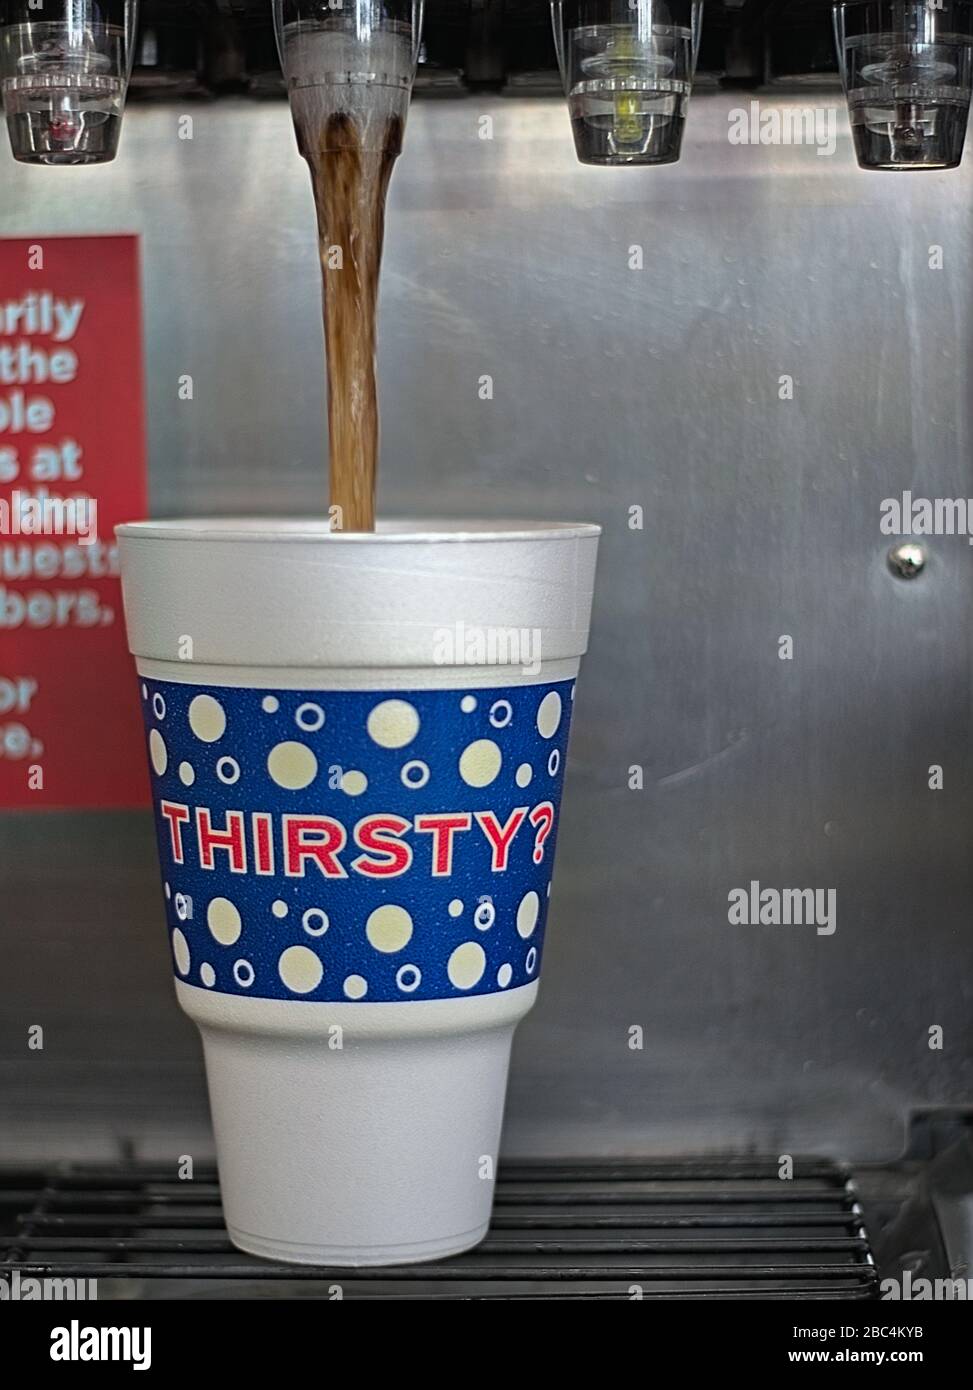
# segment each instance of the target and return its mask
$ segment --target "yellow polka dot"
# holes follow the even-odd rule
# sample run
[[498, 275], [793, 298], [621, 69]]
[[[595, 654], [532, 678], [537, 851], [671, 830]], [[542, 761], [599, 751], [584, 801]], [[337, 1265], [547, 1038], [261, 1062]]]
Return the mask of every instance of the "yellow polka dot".
[[559, 694], [555, 691], [550, 691], [542, 700], [538, 709], [536, 722], [539, 733], [546, 739], [552, 738], [559, 728], [562, 715], [562, 704]]
[[536, 928], [540, 907], [540, 902], [538, 894], [531, 890], [522, 899], [518, 908], [516, 922], [518, 934], [524, 939], [528, 939]]
[[357, 770], [349, 770], [342, 775], [340, 783], [341, 789], [350, 796], [357, 796], [362, 794], [367, 790], [368, 782], [365, 774]]
[[367, 994], [367, 982], [361, 975], [350, 975], [343, 981], [343, 990], [347, 998], [354, 1000], [362, 999]]
[[207, 924], [212, 935], [220, 944], [231, 945], [237, 941], [241, 934], [242, 924], [239, 911], [233, 903], [224, 897], [215, 897], [209, 904], [207, 911]]
[[367, 729], [370, 736], [375, 743], [384, 748], [395, 749], [406, 746], [415, 738], [420, 726], [419, 715], [412, 705], [402, 700], [392, 699], [381, 702], [372, 709], [367, 720]]
[[208, 743], [214, 742], [221, 738], [226, 729], [226, 716], [221, 704], [210, 695], [197, 695], [190, 703], [188, 712], [189, 724], [194, 734], [201, 740]]
[[173, 932], [172, 939], [173, 952], [176, 966], [180, 974], [185, 975], [189, 973], [191, 962], [190, 951], [185, 934], [177, 927]]
[[149, 747], [151, 763], [157, 775], [161, 776], [165, 773], [168, 763], [168, 754], [165, 742], [158, 730], [152, 729], [149, 738]]
[[385, 953], [394, 953], [404, 948], [413, 935], [413, 922], [408, 912], [400, 906], [387, 904], [373, 910], [366, 923], [366, 934], [369, 941], [376, 950]]
[[296, 790], [306, 787], [314, 780], [318, 770], [317, 760], [313, 751], [304, 745], [294, 741], [285, 741], [275, 745], [268, 756], [267, 765], [269, 775], [275, 783], [285, 789]]
[[483, 975], [486, 964], [486, 956], [482, 947], [476, 942], [466, 942], [456, 948], [449, 957], [447, 968], [448, 977], [455, 988], [464, 990], [469, 989], [476, 985]]
[[309, 948], [302, 946], [292, 946], [283, 951], [278, 962], [278, 972], [283, 983], [292, 993], [303, 994], [311, 992], [320, 984], [324, 971], [319, 957]]
[[468, 745], [461, 755], [459, 761], [459, 772], [462, 779], [467, 785], [476, 788], [482, 788], [492, 783], [500, 772], [502, 760], [501, 751], [496, 743], [487, 739], [479, 739]]

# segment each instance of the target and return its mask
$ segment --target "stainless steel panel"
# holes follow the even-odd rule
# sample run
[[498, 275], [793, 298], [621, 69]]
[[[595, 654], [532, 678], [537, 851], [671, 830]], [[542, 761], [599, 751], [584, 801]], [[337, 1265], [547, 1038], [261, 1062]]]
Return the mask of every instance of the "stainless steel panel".
[[[605, 525], [593, 645], [581, 682], [541, 1003], [518, 1034], [505, 1143], [511, 1153], [673, 1153], [716, 1149], [813, 1150], [851, 1158], [895, 1155], [910, 1107], [969, 1102], [973, 1075], [970, 693], [971, 549], [961, 537], [933, 538], [926, 572], [907, 583], [889, 573], [878, 505], [907, 486], [928, 497], [970, 494], [971, 170], [900, 178], [857, 171], [841, 111], [838, 150], [728, 145], [728, 114], [737, 94], [694, 98], [682, 163], [646, 173], [579, 167], [560, 102], [474, 99], [416, 104], [392, 195], [382, 309], [383, 507], [390, 512], [573, 517]], [[3, 164], [2, 234], [138, 231], [143, 235], [152, 498], [156, 512], [318, 511], [325, 502], [321, 337], [310, 194], [282, 104], [193, 106], [194, 140], [178, 139], [176, 106], [131, 109], [118, 163], [100, 170], [41, 171]], [[148, 817], [107, 813], [0, 818], [0, 1043], [4, 1156], [110, 1153], [121, 1145], [162, 1157], [207, 1149], [204, 1090], [195, 1035], [172, 1001]], [[838, 931], [729, 925], [726, 894], [754, 878], [766, 886], [836, 888]], [[26, 1051], [26, 1027], [46, 1024], [45, 1052]], [[194, 401], [176, 399], [180, 374], [194, 375]], [[795, 377], [795, 400], [777, 400], [782, 373]], [[628, 790], [630, 765], [645, 766], [645, 790]], [[495, 377], [494, 401], [477, 399], [481, 374]], [[944, 790], [928, 790], [927, 768], [944, 766]], [[644, 247], [645, 270], [628, 269], [631, 245]], [[780, 635], [794, 637], [794, 660], [778, 659]], [[931, 244], [944, 247], [944, 270], [928, 269]], [[480, 116], [494, 118], [493, 141], [478, 138]], [[644, 530], [629, 529], [630, 507], [644, 507]], [[931, 1026], [943, 1027], [943, 1050], [928, 1047]]]

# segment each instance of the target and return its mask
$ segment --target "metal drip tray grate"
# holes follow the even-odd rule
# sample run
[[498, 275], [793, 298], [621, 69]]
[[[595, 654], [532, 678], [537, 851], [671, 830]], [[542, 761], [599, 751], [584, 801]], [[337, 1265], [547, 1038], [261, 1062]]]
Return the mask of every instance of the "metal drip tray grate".
[[475, 1251], [440, 1262], [381, 1270], [331, 1270], [266, 1262], [235, 1251], [224, 1230], [216, 1172], [208, 1169], [189, 1183], [157, 1168], [67, 1166], [50, 1173], [0, 1172], [0, 1274], [97, 1278], [99, 1298], [334, 1297], [338, 1285], [344, 1298], [626, 1298], [667, 1299], [716, 1298], [866, 1299], [877, 1296], [877, 1278], [853, 1185], [845, 1170], [823, 1162], [796, 1162], [793, 1180], [778, 1179], [775, 1159], [738, 1161], [515, 1163], [501, 1167], [491, 1233]]

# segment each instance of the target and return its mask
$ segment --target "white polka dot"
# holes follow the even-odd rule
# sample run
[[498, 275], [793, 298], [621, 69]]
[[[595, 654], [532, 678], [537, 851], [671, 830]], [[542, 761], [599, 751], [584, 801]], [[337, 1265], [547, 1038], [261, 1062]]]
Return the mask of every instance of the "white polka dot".
[[554, 748], [549, 755], [548, 764], [548, 771], [551, 776], [556, 776], [560, 765], [560, 753], [558, 749]]
[[180, 974], [184, 976], [188, 974], [191, 964], [190, 950], [185, 936], [180, 929], [176, 928], [172, 934], [172, 946], [175, 963]]
[[463, 990], [470, 989], [478, 983], [484, 972], [486, 964], [486, 954], [478, 942], [466, 942], [456, 948], [450, 956], [447, 966], [448, 977], [455, 988]]
[[162, 720], [165, 718], [166, 710], [165, 698], [157, 691], [152, 698], [153, 711], [157, 719]]
[[244, 959], [240, 959], [235, 962], [233, 970], [235, 982], [242, 988], [248, 988], [253, 984], [255, 977], [255, 972], [251, 963]]
[[362, 999], [367, 993], [367, 982], [361, 975], [353, 974], [346, 977], [343, 983], [343, 990], [347, 998], [354, 1000]]
[[496, 921], [496, 909], [492, 902], [487, 897], [484, 902], [478, 903], [477, 908], [473, 914], [473, 923], [476, 931], [489, 931]]
[[512, 978], [513, 970], [510, 963], [504, 963], [497, 972], [497, 983], [500, 988], [506, 988], [509, 984]]
[[277, 698], [273, 696], [265, 696], [262, 701], [262, 708], [265, 713], [272, 714], [277, 712], [279, 708], [279, 702]]
[[474, 712], [477, 707], [477, 701], [475, 697], [471, 695], [466, 695], [461, 699], [460, 706], [462, 712], [468, 714]]
[[539, 895], [534, 891], [530, 891], [522, 899], [518, 908], [516, 922], [518, 934], [525, 940], [531, 936], [537, 925], [540, 907]]
[[525, 969], [528, 974], [532, 974], [535, 969], [537, 961], [537, 948], [532, 946], [528, 952], [525, 961]]
[[167, 900], [171, 898], [171, 889], [170, 885], [167, 881], [164, 885], [164, 893]]
[[141, 686], [141, 693], [143, 700], [147, 699], [148, 693], [146, 685], [143, 683]]
[[489, 713], [489, 720], [492, 726], [499, 729], [505, 728], [511, 723], [513, 716], [513, 708], [508, 700], [498, 700], [491, 707]]
[[224, 897], [215, 897], [209, 904], [207, 910], [207, 924], [214, 939], [223, 945], [230, 945], [236, 942], [241, 934], [242, 924], [239, 911], [233, 903]]
[[215, 984], [216, 976], [213, 966], [209, 963], [203, 963], [200, 968], [200, 975], [203, 985], [210, 989]]
[[309, 935], [316, 936], [323, 936], [327, 931], [330, 924], [327, 913], [321, 909], [312, 907], [305, 910], [302, 916], [302, 926]]
[[404, 764], [400, 774], [401, 781], [407, 788], [415, 790], [420, 789], [428, 783], [430, 776], [430, 769], [424, 761], [414, 760]]
[[476, 788], [481, 788], [491, 784], [499, 774], [502, 762], [501, 751], [494, 741], [486, 739], [479, 739], [468, 745], [459, 758], [459, 772], [462, 779], [467, 785]]
[[491, 900], [487, 899], [479, 903], [474, 913], [474, 924], [477, 929], [483, 931], [489, 930], [493, 925], [496, 918], [496, 910]]
[[195, 780], [195, 771], [192, 765], [188, 761], [183, 761], [179, 764], [178, 773], [181, 782], [186, 786], [192, 786]]
[[537, 714], [537, 728], [542, 737], [551, 739], [557, 731], [561, 721], [562, 711], [562, 703], [559, 694], [555, 691], [550, 691], [541, 701]]
[[404, 747], [415, 738], [420, 726], [418, 713], [412, 705], [402, 700], [392, 699], [380, 703], [372, 709], [367, 720], [367, 730], [373, 741], [381, 747], [392, 749]]
[[217, 761], [216, 772], [220, 781], [227, 785], [234, 785], [240, 779], [240, 768], [238, 763], [233, 757], [223, 756]]
[[552, 883], [550, 881], [547, 886], [546, 895], [549, 899], [551, 894]]
[[165, 773], [168, 763], [168, 754], [165, 742], [158, 730], [154, 729], [149, 734], [149, 749], [151, 763], [157, 775], [161, 776]]
[[409, 913], [402, 906], [387, 904], [374, 910], [368, 918], [366, 925], [366, 934], [369, 941], [376, 950], [387, 954], [394, 953], [404, 948], [413, 935], [413, 922]]
[[297, 790], [307, 787], [316, 777], [318, 769], [317, 759], [311, 749], [302, 744], [292, 741], [284, 741], [275, 745], [271, 750], [267, 760], [267, 767], [270, 777], [278, 786], [290, 790]]
[[350, 770], [343, 773], [340, 782], [341, 790], [350, 796], [359, 796], [367, 790], [368, 780], [364, 773], [358, 770]]
[[570, 693], [570, 698], [573, 703], [575, 696], [575, 687], [576, 686], [572, 685]]
[[278, 972], [283, 983], [292, 993], [307, 994], [317, 988], [323, 977], [323, 966], [318, 956], [309, 948], [300, 945], [287, 948], [280, 956], [278, 962]]
[[464, 905], [462, 901], [458, 899], [452, 899], [448, 906], [448, 912], [450, 916], [456, 918], [462, 914]]
[[421, 972], [418, 967], [410, 963], [401, 966], [396, 973], [396, 986], [404, 993], [413, 993], [419, 987], [422, 977]]
[[272, 902], [271, 911], [275, 918], [282, 919], [287, 916], [289, 910], [287, 903], [279, 899]]
[[518, 787], [523, 788], [527, 787], [531, 782], [533, 773], [530, 765], [526, 763], [522, 763], [517, 769], [515, 776], [515, 780]]
[[309, 702], [299, 706], [295, 714], [295, 723], [305, 732], [315, 732], [323, 727], [326, 718], [324, 710], [317, 703]]
[[203, 742], [212, 743], [221, 738], [226, 729], [226, 717], [222, 705], [210, 695], [197, 695], [190, 703], [188, 712], [189, 724], [194, 734]]

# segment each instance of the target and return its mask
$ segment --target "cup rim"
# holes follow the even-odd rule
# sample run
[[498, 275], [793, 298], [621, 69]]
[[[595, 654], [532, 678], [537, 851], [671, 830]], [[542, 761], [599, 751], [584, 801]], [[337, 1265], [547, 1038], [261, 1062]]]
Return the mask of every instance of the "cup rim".
[[294, 518], [250, 517], [185, 517], [124, 523], [115, 527], [115, 536], [129, 540], [144, 539], [191, 541], [263, 542], [288, 543], [312, 542], [376, 545], [411, 543], [425, 544], [594, 539], [601, 535], [602, 527], [594, 523], [523, 520], [411, 518], [380, 519], [376, 532], [333, 531], [326, 520], [316, 521]]

